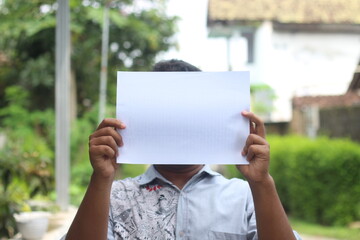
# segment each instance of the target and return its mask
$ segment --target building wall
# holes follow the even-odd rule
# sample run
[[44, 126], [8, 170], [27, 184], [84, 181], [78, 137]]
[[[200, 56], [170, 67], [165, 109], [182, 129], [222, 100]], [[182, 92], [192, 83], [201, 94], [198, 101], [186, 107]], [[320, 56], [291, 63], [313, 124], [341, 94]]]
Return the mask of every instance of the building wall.
[[[287, 121], [291, 119], [292, 112], [291, 107], [291, 99], [293, 96], [316, 95], [333, 95], [344, 94], [349, 84], [360, 57], [360, 34], [330, 33], [280, 32], [274, 30], [271, 22], [264, 22], [261, 26], [257, 28], [255, 35], [255, 62], [252, 64], [247, 64], [245, 59], [238, 59], [236, 63], [232, 63], [233, 70], [251, 70], [251, 83], [257, 83], [261, 82], [270, 85], [275, 91], [277, 98], [274, 103], [275, 107], [271, 119], [274, 121]], [[241, 35], [237, 34], [238, 42], [243, 41]], [[237, 51], [231, 51], [233, 56], [239, 51], [237, 47]], [[232, 46], [236, 45], [233, 38]]]
[[285, 135], [289, 134], [289, 122], [265, 122], [266, 133], [268, 134], [275, 135]]
[[301, 135], [305, 135], [306, 134], [305, 129], [305, 120], [304, 122], [303, 112], [300, 110], [302, 109], [293, 109], [292, 114], [292, 119], [290, 123], [290, 133], [295, 134]]
[[320, 119], [320, 125], [319, 134], [323, 134], [327, 135], [331, 137], [347, 137], [353, 140], [360, 142], [360, 105], [356, 106], [331, 108], [327, 109], [323, 109], [319, 111]]
[[324, 135], [334, 138], [342, 138], [347, 137], [355, 141], [360, 141], [360, 105], [354, 105], [356, 106], [344, 107], [338, 107], [318, 109], [318, 112], [315, 117], [309, 117], [309, 113], [313, 111], [308, 111], [309, 107], [300, 109], [301, 108], [297, 108], [293, 110], [293, 117], [290, 123], [290, 128], [289, 132], [292, 133], [306, 136], [313, 137]]

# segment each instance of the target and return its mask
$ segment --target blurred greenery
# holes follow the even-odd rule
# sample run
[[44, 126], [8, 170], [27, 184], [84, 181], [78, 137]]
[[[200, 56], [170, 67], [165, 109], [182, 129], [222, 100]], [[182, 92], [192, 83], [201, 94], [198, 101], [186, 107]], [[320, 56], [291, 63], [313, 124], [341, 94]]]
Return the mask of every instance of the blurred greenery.
[[[271, 148], [271, 166], [270, 171], [277, 185], [277, 189], [285, 209], [291, 216], [314, 223], [325, 225], [339, 225], [344, 226], [356, 221], [360, 221], [360, 144], [351, 141], [347, 139], [330, 139], [326, 137], [322, 137], [314, 140], [298, 136], [269, 136], [268, 138]], [[236, 172], [231, 177], [237, 177]], [[234, 173], [231, 167], [227, 167]]]
[[[54, 76], [56, 9], [54, 1], [44, 0], [26, 1], [18, 0], [2, 1], [0, 8], [0, 29], [1, 33], [0, 44], [0, 101], [0, 108], [7, 105], [4, 98], [5, 90], [8, 86], [15, 85], [21, 86], [24, 91], [28, 91], [31, 100], [27, 107], [31, 110], [43, 110], [54, 106]], [[109, 38], [110, 48], [108, 62], [108, 102], [115, 102], [116, 71], [143, 70], [150, 70], [157, 54], [175, 45], [172, 39], [175, 29], [176, 17], [169, 17], [165, 15], [164, 0], [149, 1], [150, 6], [146, 8], [140, 6], [142, 1], [134, 0], [113, 0], [110, 5], [110, 34]], [[99, 83], [101, 52], [101, 32], [103, 12], [103, 1], [96, 1], [92, 0], [84, 1], [70, 0], [71, 14], [71, 24], [72, 80], [76, 94], [72, 96], [72, 102], [75, 98], [79, 116], [81, 116], [97, 102]]]
[[251, 111], [253, 112], [266, 121], [269, 120], [271, 113], [274, 109], [273, 102], [276, 98], [276, 96], [275, 92], [269, 85], [262, 83], [254, 83], [256, 84], [251, 84], [250, 88], [251, 98]]
[[293, 229], [297, 231], [304, 239], [305, 235], [318, 237], [320, 239], [329, 238], [333, 239], [350, 240], [359, 240], [360, 233], [360, 229], [358, 228], [353, 228], [345, 226], [325, 226], [318, 224], [311, 223], [301, 220], [290, 217], [290, 222]]
[[271, 170], [274, 177], [277, 182], [280, 194], [284, 196], [284, 201], [291, 215], [298, 218], [312, 222], [327, 225], [346, 225], [354, 221], [360, 221], [360, 145], [347, 139], [330, 139], [326, 137], [322, 137], [312, 140], [303, 137], [289, 136], [285, 138], [275, 137], [270, 139], [272, 146], [272, 166]]
[[0, 190], [0, 225], [1, 227], [0, 236], [12, 236], [16, 231], [13, 217], [13, 213], [21, 210], [28, 209], [26, 201], [38, 195], [48, 195], [53, 189], [54, 176], [53, 167], [53, 158], [54, 158], [52, 141], [53, 112], [50, 110], [42, 112], [38, 111], [28, 111], [25, 107], [29, 100], [29, 95], [17, 86], [9, 86], [5, 92], [5, 99], [9, 104], [5, 107], [0, 109], [0, 116], [2, 120], [0, 131], [6, 142], [1, 148], [0, 155], [0, 177], [1, 181]]
[[[26, 202], [30, 199], [54, 200], [54, 159], [55, 137], [54, 101], [55, 71], [55, 50], [56, 2], [48, 0], [35, 0], [31, 1], [12, 0], [0, 2], [0, 143], [0, 238], [13, 236], [17, 232], [12, 213], [25, 209], [31, 210]], [[72, 121], [71, 144], [71, 183], [70, 192], [73, 204], [79, 204], [88, 183], [91, 167], [88, 161], [88, 137], [97, 125], [97, 101], [99, 94], [99, 84], [101, 49], [101, 33], [104, 1], [90, 0], [82, 1], [70, 0], [71, 34], [71, 82], [75, 90], [71, 95], [71, 105], [77, 109]], [[108, 1], [110, 10], [110, 42], [108, 62], [108, 102], [112, 103], [107, 116], [115, 116], [114, 109], [116, 86], [116, 71], [140, 71], [150, 70], [157, 54], [176, 45], [172, 37], [175, 32], [176, 17], [168, 17], [165, 13], [165, 0], [150, 0], [144, 8], [141, 0], [114, 0]], [[121, 170], [122, 177], [133, 176], [143, 171], [145, 166], [125, 166]]]

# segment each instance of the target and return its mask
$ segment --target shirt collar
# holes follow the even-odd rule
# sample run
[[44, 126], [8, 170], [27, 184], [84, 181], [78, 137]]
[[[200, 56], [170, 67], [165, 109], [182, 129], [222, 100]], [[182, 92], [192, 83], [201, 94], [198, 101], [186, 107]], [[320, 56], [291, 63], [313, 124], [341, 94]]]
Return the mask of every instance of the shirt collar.
[[[157, 178], [160, 179], [165, 182], [170, 182], [162, 176], [155, 168], [153, 165], [151, 165], [144, 174], [140, 175], [137, 180], [140, 185], [144, 185], [149, 183], [153, 181], [153, 180]], [[208, 174], [210, 176], [217, 176], [221, 174], [212, 170], [209, 165], [204, 165], [204, 167], [194, 176], [202, 174], [204, 172]]]

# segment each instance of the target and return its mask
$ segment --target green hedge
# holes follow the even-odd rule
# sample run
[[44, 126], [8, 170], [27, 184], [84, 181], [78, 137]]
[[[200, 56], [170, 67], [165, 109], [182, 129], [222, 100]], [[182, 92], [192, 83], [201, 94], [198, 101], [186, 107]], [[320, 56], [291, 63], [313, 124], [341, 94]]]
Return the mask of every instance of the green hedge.
[[272, 136], [268, 138], [271, 148], [271, 173], [275, 180], [280, 197], [288, 213], [295, 217], [308, 221], [329, 225], [345, 225], [351, 222], [360, 220], [360, 145], [345, 139], [340, 139], [332, 140], [324, 137], [313, 140], [307, 138], [296, 136]]

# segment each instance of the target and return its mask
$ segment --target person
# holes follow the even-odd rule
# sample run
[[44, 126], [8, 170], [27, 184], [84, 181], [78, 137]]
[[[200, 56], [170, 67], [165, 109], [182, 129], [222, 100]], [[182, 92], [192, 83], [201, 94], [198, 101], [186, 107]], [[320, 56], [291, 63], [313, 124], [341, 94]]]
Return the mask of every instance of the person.
[[[264, 124], [254, 113], [244, 111], [240, 113], [251, 122], [249, 135], [242, 153], [246, 157], [250, 164], [235, 166], [243, 175], [247, 181], [239, 179], [227, 179], [220, 174], [203, 165], [151, 165], [144, 174], [137, 177], [113, 181], [117, 167], [116, 158], [118, 154], [118, 148], [124, 144], [118, 130], [122, 130], [126, 128], [125, 124], [117, 119], [104, 119], [93, 134], [89, 138], [89, 154], [93, 171], [87, 191], [70, 228], [66, 236], [66, 240], [75, 239], [182, 239], [267, 239], [282, 240], [301, 239], [297, 233], [292, 230], [277, 193], [274, 181], [269, 172], [269, 145], [265, 139], [265, 129]], [[162, 61], [155, 65], [153, 71], [201, 71], [190, 64], [180, 60]]]

